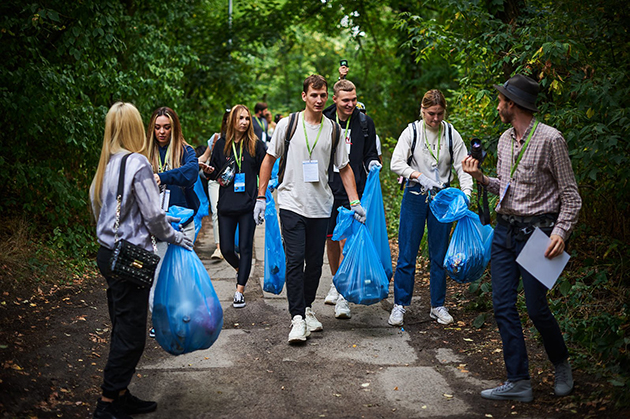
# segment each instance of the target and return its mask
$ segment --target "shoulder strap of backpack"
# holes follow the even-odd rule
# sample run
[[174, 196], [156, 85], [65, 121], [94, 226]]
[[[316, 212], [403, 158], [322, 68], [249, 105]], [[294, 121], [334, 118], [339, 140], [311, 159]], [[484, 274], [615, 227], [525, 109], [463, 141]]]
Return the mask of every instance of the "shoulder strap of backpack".
[[368, 133], [368, 126], [367, 119], [366, 115], [362, 112], [359, 112], [359, 116], [360, 122], [361, 127], [364, 138], [367, 139], [369, 134]]
[[450, 154], [450, 167], [448, 180], [447, 185], [447, 187], [450, 187], [451, 179], [453, 168], [453, 150], [452, 129], [452, 124], [446, 122], [448, 129], [449, 152]]
[[284, 145], [284, 151], [280, 161], [278, 173], [278, 186], [283, 182], [284, 175], [286, 168], [288, 151], [291, 139], [295, 133], [297, 127], [297, 123], [299, 112], [295, 112], [290, 114], [286, 134]]
[[330, 120], [333, 126], [331, 156], [329, 164], [328, 173], [329, 178], [328, 179], [329, 182], [332, 181], [334, 174], [334, 161], [341, 134], [341, 128], [339, 124], [332, 120]]
[[415, 122], [409, 123], [413, 130], [413, 138], [411, 147], [411, 151], [410, 155], [407, 160], [407, 165], [410, 165], [413, 160], [417, 139], [417, 130]]

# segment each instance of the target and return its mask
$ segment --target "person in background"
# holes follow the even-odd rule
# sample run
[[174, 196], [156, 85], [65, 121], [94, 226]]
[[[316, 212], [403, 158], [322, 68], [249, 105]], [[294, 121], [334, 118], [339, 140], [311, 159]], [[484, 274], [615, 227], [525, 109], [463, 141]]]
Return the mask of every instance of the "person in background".
[[283, 179], [278, 188], [278, 201], [286, 260], [286, 287], [292, 326], [288, 339], [289, 344], [304, 342], [312, 332], [323, 330], [323, 325], [316, 317], [312, 309], [321, 277], [327, 226], [331, 214], [334, 197], [329, 185], [330, 164], [336, 165], [340, 173], [331, 175], [340, 176], [355, 216], [360, 222], [365, 222], [365, 211], [360, 204], [356, 190], [355, 177], [351, 168], [345, 143], [339, 137], [340, 126], [322, 114], [328, 97], [326, 78], [319, 75], [311, 75], [304, 80], [302, 98], [305, 103], [305, 110], [296, 115], [296, 130], [291, 134], [288, 150], [285, 145], [290, 118], [283, 118], [278, 124], [261, 168], [258, 196], [254, 210], [254, 218], [257, 224], [264, 222], [267, 187], [276, 159], [281, 158], [286, 162]]
[[260, 102], [255, 104], [254, 110], [253, 127], [255, 135], [265, 144], [270, 141], [270, 136], [268, 132], [268, 123], [267, 116], [269, 112], [267, 104], [263, 102]]
[[[92, 416], [98, 419], [129, 419], [129, 415], [152, 412], [158, 408], [155, 401], [144, 401], [131, 394], [128, 388], [146, 344], [146, 335], [149, 289], [140, 287], [122, 278], [113, 278], [109, 263], [115, 244], [115, 235], [149, 251], [153, 251], [151, 235], [163, 241], [179, 245], [192, 251], [193, 241], [183, 233], [172, 229], [171, 221], [178, 221], [167, 217], [161, 208], [158, 188], [153, 178], [153, 171], [146, 154], [144, 126], [139, 111], [130, 103], [117, 102], [111, 107], [106, 116], [104, 137], [99, 164], [90, 188], [91, 207], [95, 218], [97, 239], [100, 245], [97, 255], [97, 266], [108, 283], [107, 295], [110, 319], [112, 326], [110, 349], [103, 375], [102, 395]], [[118, 185], [122, 158], [129, 153], [124, 176], [124, 189], [118, 229], [115, 231]]]
[[[192, 209], [194, 213], [189, 220], [179, 225], [181, 230], [194, 242], [195, 234], [194, 214], [198, 211], [200, 203], [194, 190], [194, 186], [199, 175], [199, 166], [195, 151], [184, 139], [178, 115], [170, 107], [160, 107], [153, 112], [149, 124], [145, 144], [148, 154], [148, 158], [154, 172], [154, 178], [160, 188], [162, 201], [164, 210], [174, 205], [185, 208]], [[167, 250], [167, 243], [158, 241], [157, 245], [160, 262], [156, 270], [155, 279], [151, 290], [149, 302], [152, 311], [154, 293], [158, 280], [163, 258]], [[150, 337], [154, 337], [154, 330], [150, 329]]]
[[[372, 167], [381, 165], [377, 155], [375, 139], [375, 128], [372, 119], [360, 112], [357, 108], [357, 94], [355, 85], [347, 79], [340, 79], [333, 87], [334, 94], [333, 99], [334, 104], [324, 110], [323, 114], [341, 125], [341, 138], [345, 145], [354, 176], [357, 194], [361, 198], [367, 179], [367, 174]], [[326, 245], [329, 264], [332, 276], [334, 277], [343, 259], [343, 247], [345, 240], [333, 242], [332, 238], [337, 219], [339, 206], [350, 208], [350, 202], [341, 179], [338, 175], [328, 181], [334, 197], [332, 212], [329, 220], [328, 227]], [[325, 304], [335, 304], [335, 318], [340, 319], [351, 319], [351, 309], [346, 299], [338, 293], [332, 282], [329, 291], [325, 299]], [[339, 171], [335, 166], [334, 168], [335, 173]]]
[[272, 114], [268, 111], [266, 115], [266, 117], [268, 124], [268, 136], [270, 140], [273, 135], [273, 133], [277, 124], [278, 123], [273, 120]]
[[224, 137], [227, 127], [227, 122], [231, 109], [226, 109], [223, 115], [220, 131], [219, 133], [214, 133], [208, 141], [208, 146], [202, 156], [199, 157], [199, 167], [201, 168], [208, 179], [208, 191], [212, 215], [213, 231], [213, 236], [216, 248], [211, 257], [212, 259], [219, 260], [224, 259], [220, 249], [220, 240], [217, 205], [219, 196], [219, 183], [215, 180], [211, 179], [210, 175], [214, 169], [209, 163], [212, 151], [219, 138]]
[[534, 229], [538, 227], [551, 238], [544, 254], [545, 258], [552, 259], [562, 254], [566, 241], [576, 224], [582, 203], [569, 156], [566, 141], [558, 130], [541, 122], [533, 114], [539, 110], [535, 104], [539, 90], [538, 82], [518, 73], [502, 85], [494, 85], [499, 93], [498, 113], [502, 122], [513, 126], [500, 137], [497, 149], [497, 178], [482, 175], [477, 160], [469, 156], [462, 161], [463, 168], [492, 193], [499, 195], [499, 202], [496, 208], [498, 224], [495, 228], [491, 251], [491, 270], [494, 313], [503, 344], [503, 353], [507, 374], [507, 381], [498, 387], [481, 391], [482, 398], [494, 400], [512, 400], [528, 402], [533, 400], [526, 347], [520, 318], [516, 304], [520, 279], [523, 287], [528, 314], [540, 334], [549, 359], [555, 367], [554, 392], [556, 396], [565, 396], [571, 393], [574, 385], [568, 351], [560, 328], [547, 303], [547, 287], [519, 265], [516, 260]]
[[[236, 164], [236, 171], [233, 182], [226, 186], [220, 188], [217, 207], [219, 226], [221, 251], [225, 259], [237, 272], [237, 280], [233, 303], [234, 308], [246, 307], [244, 292], [251, 270], [253, 251], [253, 241], [256, 224], [253, 216], [253, 212], [256, 201], [258, 175], [265, 155], [265, 145], [254, 135], [251, 112], [245, 105], [235, 105], [231, 111], [228, 118], [225, 136], [217, 140], [211, 155], [210, 166], [214, 168], [213, 172], [217, 174], [230, 158], [235, 158]], [[235, 236], [237, 225], [239, 229], [239, 248], [240, 256], [236, 253]]]
[[[443, 94], [438, 90], [431, 90], [425, 93], [421, 103], [420, 121], [414, 121], [401, 133], [391, 159], [391, 170], [397, 174], [409, 179], [405, 189], [401, 206], [399, 229], [399, 254], [394, 279], [394, 305], [387, 323], [393, 326], [403, 326], [405, 307], [411, 304], [415, 279], [416, 260], [426, 223], [428, 231], [428, 246], [430, 261], [430, 296], [431, 302], [430, 317], [445, 325], [450, 323], [454, 320], [444, 305], [446, 292], [446, 272], [442, 265], [449, 243], [449, 237], [452, 223], [440, 223], [429, 209], [429, 202], [437, 191], [449, 186], [452, 170], [456, 170], [461, 190], [470, 198], [473, 185], [471, 176], [463, 171], [461, 162], [467, 154], [467, 149], [459, 133], [448, 123], [444, 121], [447, 105]], [[413, 151], [414, 136], [416, 140]]]

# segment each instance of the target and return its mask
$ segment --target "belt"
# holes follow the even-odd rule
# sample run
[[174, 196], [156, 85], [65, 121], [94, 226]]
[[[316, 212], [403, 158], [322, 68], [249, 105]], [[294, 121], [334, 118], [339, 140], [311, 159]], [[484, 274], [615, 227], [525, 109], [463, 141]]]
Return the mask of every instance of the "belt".
[[531, 216], [518, 216], [502, 214], [497, 214], [497, 219], [498, 223], [508, 227], [508, 246], [511, 246], [511, 237], [513, 236], [518, 241], [525, 241], [532, 233], [536, 227], [541, 228], [550, 228], [555, 226], [558, 215], [557, 213], [546, 213], [541, 215]]

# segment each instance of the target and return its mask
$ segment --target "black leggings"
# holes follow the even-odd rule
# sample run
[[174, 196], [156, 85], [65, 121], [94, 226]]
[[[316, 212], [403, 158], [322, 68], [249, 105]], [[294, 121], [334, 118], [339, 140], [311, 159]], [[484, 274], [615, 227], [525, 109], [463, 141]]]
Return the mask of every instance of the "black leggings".
[[[226, 260], [233, 268], [238, 269], [237, 283], [242, 286], [246, 285], [251, 269], [253, 254], [253, 238], [256, 225], [253, 216], [253, 212], [236, 215], [223, 215], [219, 213], [218, 218], [219, 227], [220, 245], [221, 252]], [[235, 236], [237, 224], [239, 229], [239, 248], [240, 258], [235, 249]]]
[[126, 389], [135, 373], [136, 367], [144, 350], [146, 339], [148, 301], [150, 288], [141, 288], [126, 280], [112, 278], [108, 262], [113, 251], [101, 246], [97, 254], [97, 265], [102, 275], [106, 278], [108, 285], [107, 293], [109, 314], [112, 326], [110, 349], [104, 372], [104, 381], [102, 385], [103, 396], [114, 399], [118, 396], [119, 392]]

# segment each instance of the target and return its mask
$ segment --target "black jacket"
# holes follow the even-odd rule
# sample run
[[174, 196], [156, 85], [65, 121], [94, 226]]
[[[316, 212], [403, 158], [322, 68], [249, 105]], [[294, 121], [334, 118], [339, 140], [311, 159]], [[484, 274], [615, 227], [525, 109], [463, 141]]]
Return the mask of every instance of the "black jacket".
[[[364, 189], [367, 177], [367, 169], [370, 162], [374, 160], [379, 161], [376, 146], [376, 138], [375, 127], [372, 119], [355, 108], [350, 120], [350, 127], [351, 149], [349, 157], [350, 165], [354, 173], [356, 184], [357, 192], [360, 198]], [[347, 196], [340, 177], [336, 174], [329, 180], [329, 184], [336, 200], [348, 200]], [[336, 105], [334, 104], [324, 110], [323, 114], [332, 120], [336, 122]], [[367, 125], [367, 138], [365, 138], [361, 123], [362, 116], [366, 119]], [[341, 128], [341, 136], [340, 141], [346, 141], [343, 137], [346, 126], [346, 122], [339, 121]]]

